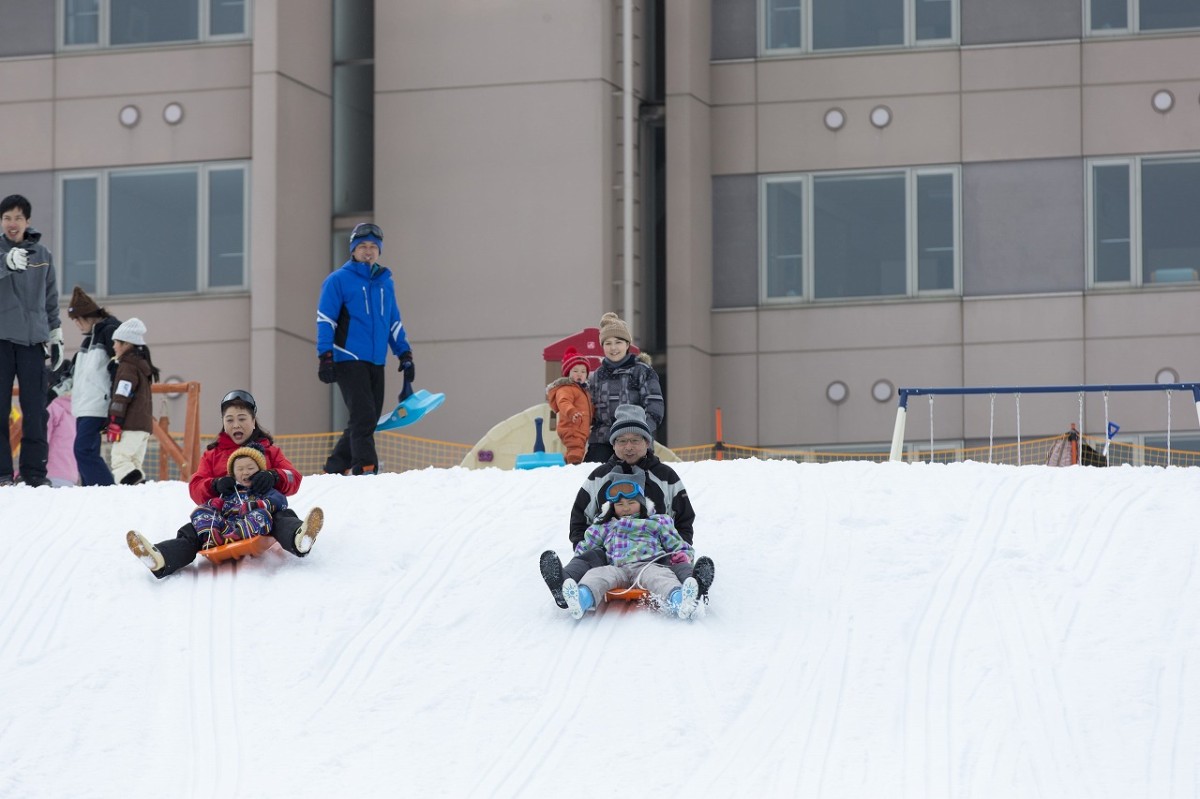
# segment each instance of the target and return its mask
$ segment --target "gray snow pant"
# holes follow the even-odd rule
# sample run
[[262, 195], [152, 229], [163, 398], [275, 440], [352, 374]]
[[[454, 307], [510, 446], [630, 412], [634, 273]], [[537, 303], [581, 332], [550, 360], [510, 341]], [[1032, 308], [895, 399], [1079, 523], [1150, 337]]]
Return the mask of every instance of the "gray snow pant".
[[597, 605], [602, 601], [606, 592], [615, 588], [621, 588], [634, 586], [646, 589], [664, 603], [671, 591], [681, 586], [681, 582], [668, 566], [655, 563], [636, 563], [631, 565], [621, 566], [610, 565], [593, 568], [585, 574], [580, 584], [589, 587]]
[[[590, 570], [607, 564], [607, 558], [603, 549], [595, 549], [586, 551], [579, 555], [574, 556], [564, 567], [564, 576], [575, 580], [577, 584], [582, 584], [583, 577]], [[694, 564], [690, 562], [673, 564], [665, 564], [675, 575], [681, 583], [693, 575]]]

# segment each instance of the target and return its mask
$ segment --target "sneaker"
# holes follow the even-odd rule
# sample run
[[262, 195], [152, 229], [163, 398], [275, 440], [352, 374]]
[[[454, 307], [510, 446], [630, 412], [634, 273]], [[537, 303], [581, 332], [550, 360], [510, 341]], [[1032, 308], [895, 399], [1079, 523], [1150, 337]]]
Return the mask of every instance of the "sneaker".
[[135, 531], [128, 531], [126, 538], [128, 547], [151, 571], [155, 572], [159, 571], [165, 567], [165, 559], [156, 546], [141, 534]]
[[30, 487], [51, 486], [50, 481], [44, 477], [28, 477], [22, 476], [20, 480], [23, 484]]
[[562, 587], [564, 579], [561, 561], [553, 550], [547, 550], [540, 555], [540, 572], [555, 601], [556, 605], [560, 608], [566, 609], [568, 605], [563, 595]]
[[0, 486], [9, 486], [14, 485], [14, 478], [10, 475], [4, 475], [0, 477]]
[[682, 583], [681, 595], [677, 606], [675, 609], [676, 615], [681, 619], [690, 619], [695, 612], [699, 603], [698, 597], [699, 593], [698, 581], [694, 577], [690, 577]]
[[714, 579], [715, 573], [715, 565], [712, 559], [707, 556], [701, 556], [696, 562], [693, 571], [693, 575], [698, 585], [699, 591], [699, 595], [707, 600], [708, 591]]
[[301, 554], [307, 554], [311, 549], [323, 525], [323, 511], [318, 507], [311, 510], [295, 534], [294, 544], [297, 551]]
[[572, 617], [579, 620], [584, 614], [584, 609], [581, 603], [579, 586], [573, 579], [567, 578], [562, 585], [562, 594]]
[[140, 470], [134, 469], [120, 479], [120, 484], [125, 485], [135, 485], [144, 481], [144, 475]]

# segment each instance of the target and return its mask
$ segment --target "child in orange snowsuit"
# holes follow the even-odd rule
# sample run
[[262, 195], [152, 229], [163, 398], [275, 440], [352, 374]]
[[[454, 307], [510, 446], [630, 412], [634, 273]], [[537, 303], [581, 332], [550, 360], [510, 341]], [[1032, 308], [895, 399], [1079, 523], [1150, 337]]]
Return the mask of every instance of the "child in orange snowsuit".
[[562, 377], [547, 385], [547, 401], [557, 416], [557, 432], [566, 449], [565, 460], [571, 464], [581, 463], [584, 456], [587, 439], [590, 433], [594, 409], [587, 385], [589, 373], [588, 360], [573, 348], [568, 348], [563, 355]]

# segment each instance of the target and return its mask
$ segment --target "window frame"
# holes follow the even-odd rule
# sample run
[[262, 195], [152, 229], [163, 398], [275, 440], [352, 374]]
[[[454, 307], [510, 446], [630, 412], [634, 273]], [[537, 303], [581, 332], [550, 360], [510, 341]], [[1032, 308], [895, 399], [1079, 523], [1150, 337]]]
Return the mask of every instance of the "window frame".
[[1133, 35], [1161, 35], [1200, 30], [1200, 25], [1180, 28], [1156, 28], [1148, 30], [1142, 30], [1141, 26], [1140, 9], [1141, 0], [1125, 0], [1127, 24], [1124, 28], [1116, 28], [1100, 30], [1092, 30], [1092, 6], [1093, 0], [1082, 0], [1083, 24], [1083, 38], [1102, 38]]
[[198, 34], [197, 38], [132, 43], [110, 44], [111, 28], [112, 0], [96, 0], [98, 20], [96, 42], [78, 43], [68, 43], [66, 34], [68, 21], [67, 5], [70, 0], [58, 0], [56, 7], [59, 22], [56, 26], [56, 39], [59, 50], [68, 52], [102, 50], [118, 50], [189, 45], [243, 41], [251, 38], [251, 26], [253, 17], [252, 0], [243, 0], [243, 32], [215, 35], [210, 33], [212, 19], [211, 5], [220, 0], [198, 0]]
[[[758, 301], [760, 306], [818, 305], [954, 297], [962, 296], [962, 227], [961, 166], [953, 164], [933, 166], [766, 174], [759, 175], [758, 198]], [[815, 296], [815, 274], [818, 267], [814, 259], [815, 248], [813, 186], [815, 177], [867, 177], [903, 175], [905, 179], [905, 258], [906, 291], [902, 294], [882, 294], [819, 298]], [[919, 285], [919, 254], [917, 199], [918, 193], [917, 178], [924, 175], [949, 175], [952, 180], [953, 285], [949, 288], [920, 290]], [[795, 296], [769, 296], [769, 239], [767, 198], [769, 186], [780, 183], [799, 183], [802, 187], [801, 293]]]
[[[251, 266], [250, 247], [251, 173], [249, 160], [208, 162], [188, 162], [159, 166], [145, 166], [63, 171], [55, 175], [57, 225], [53, 251], [65, 255], [66, 218], [64, 182], [75, 179], [95, 179], [96, 185], [95, 296], [112, 299], [142, 299], [152, 297], [186, 297], [245, 293], [249, 291]], [[195, 269], [196, 289], [181, 291], [110, 294], [109, 237], [109, 179], [113, 176], [130, 176], [188, 172], [196, 173], [198, 215], [195, 248], [196, 258]], [[209, 211], [210, 174], [219, 171], [240, 171], [243, 177], [242, 186], [243, 215], [242, 224], [243, 266], [241, 283], [237, 285], [211, 286], [209, 273], [210, 261], [209, 234], [211, 226]], [[65, 285], [66, 258], [57, 258], [56, 263], [56, 277], [60, 285]]]
[[899, 44], [813, 49], [813, 0], [794, 0], [799, 7], [801, 22], [801, 43], [799, 47], [785, 48], [773, 48], [769, 46], [768, 28], [770, 21], [768, 7], [770, 0], [759, 0], [756, 4], [757, 16], [757, 47], [759, 57], [787, 57], [801, 55], [819, 55], [855, 52], [869, 52], [924, 49], [955, 46], [959, 45], [961, 33], [961, 0], [944, 0], [950, 4], [950, 36], [944, 39], [916, 40], [916, 3], [922, 0], [904, 0], [904, 41]]

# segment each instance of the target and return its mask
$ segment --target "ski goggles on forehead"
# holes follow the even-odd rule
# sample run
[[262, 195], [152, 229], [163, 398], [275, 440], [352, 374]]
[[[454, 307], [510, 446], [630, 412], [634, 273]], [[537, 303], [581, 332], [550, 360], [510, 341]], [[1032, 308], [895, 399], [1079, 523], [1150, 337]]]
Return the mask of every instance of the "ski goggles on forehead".
[[371, 223], [359, 223], [352, 231], [350, 238], [353, 240], [361, 237], [370, 236], [374, 236], [382, 241], [384, 237], [381, 229], [378, 225]]
[[622, 499], [636, 499], [644, 494], [641, 487], [637, 482], [629, 480], [615, 481], [608, 486], [605, 492], [605, 496], [607, 500], [614, 503]]
[[256, 403], [253, 397], [249, 392], [242, 390], [233, 390], [228, 393], [222, 398], [221, 407], [223, 412], [227, 405], [234, 402], [237, 402], [248, 406], [252, 415], [256, 414]]

